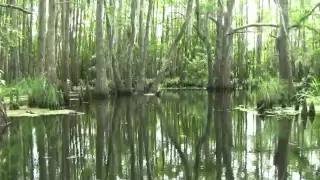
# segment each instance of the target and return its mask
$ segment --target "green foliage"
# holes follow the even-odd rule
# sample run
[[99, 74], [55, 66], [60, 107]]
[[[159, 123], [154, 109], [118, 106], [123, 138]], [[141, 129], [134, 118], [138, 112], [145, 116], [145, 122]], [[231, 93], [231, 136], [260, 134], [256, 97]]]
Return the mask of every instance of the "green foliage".
[[27, 86], [28, 104], [30, 107], [35, 106], [37, 106], [41, 108], [46, 108], [55, 109], [59, 108], [62, 100], [62, 93], [57, 89], [56, 85], [53, 84], [48, 81], [46, 77], [42, 76], [40, 77], [25, 79], [24, 83], [20, 83]]
[[207, 83], [207, 64], [206, 55], [204, 54], [199, 55], [201, 56], [197, 56], [193, 59], [186, 60], [187, 64], [186, 68], [184, 71], [185, 79], [185, 83], [189, 83], [197, 85], [203, 85]]
[[165, 87], [179, 87], [181, 86], [180, 79], [179, 77], [174, 77], [176, 78], [169, 78], [165, 79], [163, 84], [161, 84]]
[[307, 91], [303, 91], [298, 94], [299, 97], [307, 97], [307, 99], [316, 103], [319, 103], [319, 99], [318, 101], [320, 94], [320, 81], [314, 77], [312, 76], [307, 77], [312, 81], [308, 83], [309, 86]]
[[48, 81], [46, 77], [42, 76], [41, 77], [31, 78], [26, 78], [21, 81], [14, 84], [2, 85], [0, 89], [0, 93], [1, 97], [5, 97], [12, 96], [12, 92], [13, 93], [20, 95], [27, 95], [28, 105], [31, 107], [39, 106], [37, 107], [44, 108], [57, 109], [59, 108], [61, 103], [62, 103], [62, 96], [61, 92], [57, 89], [56, 85], [52, 84]]
[[257, 100], [263, 100], [268, 102], [275, 101], [281, 99], [281, 94], [284, 94], [286, 89], [286, 83], [282, 82], [284, 81], [278, 78], [267, 77], [266, 79], [260, 80], [257, 93]]

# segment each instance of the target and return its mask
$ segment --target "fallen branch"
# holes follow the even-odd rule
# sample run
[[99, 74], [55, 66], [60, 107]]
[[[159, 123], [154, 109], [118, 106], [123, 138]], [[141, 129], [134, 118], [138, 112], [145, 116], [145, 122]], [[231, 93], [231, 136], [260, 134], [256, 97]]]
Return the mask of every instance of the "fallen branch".
[[304, 16], [299, 20], [297, 24], [290, 26], [290, 28], [299, 28], [301, 24], [302, 23], [306, 20], [307, 20], [309, 16], [311, 16], [317, 7], [319, 7], [320, 10], [320, 3], [316, 4], [311, 10], [311, 11]]
[[21, 11], [22, 12], [27, 14], [31, 14], [33, 13], [29, 11], [24, 9], [23, 8], [8, 4], [0, 4], [0, 7], [7, 8], [9, 8]]
[[239, 31], [247, 28], [254, 27], [270, 27], [279, 28], [279, 25], [267, 23], [253, 23], [255, 24], [250, 24], [243, 26], [238, 27], [234, 29], [226, 35], [231, 35], [238, 32]]

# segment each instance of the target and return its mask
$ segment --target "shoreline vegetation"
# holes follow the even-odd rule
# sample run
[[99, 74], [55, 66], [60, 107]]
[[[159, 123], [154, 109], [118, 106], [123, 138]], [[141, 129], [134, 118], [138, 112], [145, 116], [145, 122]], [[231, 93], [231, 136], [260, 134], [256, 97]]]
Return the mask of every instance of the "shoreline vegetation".
[[[8, 110], [17, 110], [20, 106], [24, 106], [26, 105], [32, 108], [40, 108], [53, 110], [64, 109], [70, 102], [66, 103], [66, 99], [71, 100], [78, 100], [82, 102], [87, 102], [97, 98], [94, 95], [94, 85], [87, 83], [84, 85], [69, 87], [69, 95], [66, 97], [65, 98], [61, 90], [58, 86], [51, 83], [49, 81], [44, 75], [40, 77], [32, 78], [25, 78], [18, 82], [6, 85], [5, 83], [2, 84], [1, 95], [5, 103], [9, 105]], [[232, 90], [242, 90], [255, 91], [257, 94], [257, 98], [258, 110], [259, 108], [259, 101], [262, 101], [266, 107], [266, 102], [280, 105], [284, 104], [285, 99], [291, 97], [283, 97], [286, 89], [278, 78], [268, 78], [264, 79], [252, 80], [240, 84], [235, 78], [232, 82], [234, 89]], [[173, 78], [169, 79], [167, 78], [161, 86], [159, 91], [166, 90], [208, 90], [205, 83], [186, 82], [181, 80], [178, 78]], [[314, 79], [310, 78], [308, 83], [303, 81], [295, 84], [297, 92], [294, 96], [299, 96], [300, 99], [306, 99], [311, 102], [315, 100], [317, 96], [315, 92], [319, 83]], [[112, 86], [107, 86], [111, 89], [109, 91], [111, 96], [115, 95], [112, 89]], [[291, 102], [287, 102], [289, 106], [297, 100], [291, 100]], [[296, 104], [302, 104], [301, 100]], [[158, 96], [161, 94], [154, 94]], [[89, 88], [89, 91], [85, 90]], [[279, 100], [279, 103], [275, 102]], [[147, 94], [151, 93], [144, 93]]]

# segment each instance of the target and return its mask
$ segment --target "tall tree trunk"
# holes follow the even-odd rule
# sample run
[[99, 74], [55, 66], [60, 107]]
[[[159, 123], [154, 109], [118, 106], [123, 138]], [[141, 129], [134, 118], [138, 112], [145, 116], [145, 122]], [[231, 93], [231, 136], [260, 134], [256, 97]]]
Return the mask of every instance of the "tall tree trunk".
[[230, 89], [231, 87], [231, 63], [232, 55], [233, 39], [233, 35], [227, 35], [232, 29], [231, 30], [232, 18], [232, 13], [235, 1], [236, 0], [228, 0], [227, 3], [227, 12], [223, 12], [223, 8], [222, 3], [218, 0], [218, 10], [216, 32], [217, 30], [216, 37], [216, 49], [215, 54], [216, 58], [215, 65], [215, 74], [217, 78], [214, 85], [216, 89]]
[[69, 81], [69, 64], [68, 66], [70, 50], [69, 41], [69, 23], [70, 7], [70, 3], [69, 1], [65, 2], [62, 0], [61, 1], [62, 6], [61, 21], [62, 27], [61, 31], [62, 41], [62, 53], [61, 64], [62, 68], [61, 77], [62, 83], [61, 81], [62, 88], [64, 95], [64, 99], [66, 104], [69, 104], [69, 97], [70, 85], [68, 81]]
[[47, 40], [48, 54], [47, 59], [46, 68], [48, 71], [48, 76], [49, 80], [53, 83], [57, 83], [58, 81], [56, 70], [56, 65], [55, 46], [55, 27], [56, 9], [55, 0], [49, 0], [49, 12], [48, 25]]
[[44, 73], [45, 57], [45, 50], [46, 46], [45, 42], [46, 26], [46, 0], [40, 0], [39, 5], [39, 15], [38, 13], [39, 19], [39, 25], [38, 34], [39, 32], [38, 39], [38, 48], [37, 61], [34, 61], [34, 66], [36, 70], [36, 75], [41, 75]]
[[[11, 49], [11, 61], [9, 62], [10, 66], [10, 80], [11, 82], [18, 79], [20, 69], [19, 66], [19, 55], [18, 42], [17, 35], [15, 32], [13, 35], [12, 33], [14, 45]], [[11, 14], [11, 24], [13, 29], [16, 29], [17, 27], [17, 15], [16, 10], [12, 9]], [[11, 4], [14, 6], [17, 4], [16, 0], [11, 0]]]
[[102, 10], [103, 11], [104, 4], [104, 0], [97, 0], [96, 15], [96, 47], [97, 51], [96, 60], [96, 64], [97, 76], [96, 81], [95, 92], [97, 95], [106, 96], [108, 93], [108, 89], [106, 71], [106, 63], [104, 55], [103, 38], [103, 24], [102, 20], [103, 16]]
[[[115, 36], [114, 38], [115, 32], [115, 27], [114, 22], [113, 24], [115, 17], [113, 13], [112, 16], [114, 16], [110, 19], [107, 13], [104, 15], [106, 16], [107, 30], [108, 41], [109, 57], [111, 58], [111, 62], [112, 66], [114, 80], [116, 91], [119, 92], [123, 91], [124, 87], [122, 81], [118, 63], [114, 53], [114, 48], [113, 44], [117, 44], [116, 43], [114, 43]], [[112, 7], [114, 7], [114, 4], [112, 0], [111, 0], [110, 5]], [[121, 34], [121, 29], [119, 27], [119, 38]], [[119, 9], [123, 8], [121, 6], [121, 1], [119, 6]], [[120, 42], [117, 43], [120, 44]], [[106, 7], [106, 2], [105, 5]]]
[[131, 21], [131, 31], [132, 32], [128, 33], [128, 38], [130, 42], [129, 49], [129, 55], [127, 65], [127, 75], [125, 91], [130, 94], [132, 93], [132, 68], [134, 55], [133, 55], [135, 36], [136, 32], [135, 23], [136, 14], [137, 4], [137, 0], [132, 0], [131, 3], [131, 17], [130, 15]]
[[280, 13], [280, 28], [278, 37], [279, 45], [279, 50], [278, 48], [279, 54], [279, 66], [280, 78], [287, 81], [289, 90], [290, 90], [289, 94], [294, 93], [293, 79], [292, 76], [291, 66], [289, 58], [288, 43], [289, 26], [288, 5], [288, 0], [279, 0], [279, 5], [281, 10]]
[[[259, 76], [261, 75], [261, 64], [262, 48], [262, 28], [260, 27], [258, 27], [258, 33], [256, 41], [256, 61], [257, 65], [256, 70], [256, 75]], [[258, 11], [257, 15], [258, 19], [257, 18], [258, 23], [261, 23], [263, 18], [263, 5], [262, 0], [259, 0], [258, 3]]]
[[[146, 62], [146, 57], [148, 49], [149, 35], [151, 15], [152, 10], [153, 6], [153, 1], [151, 0], [149, 0], [148, 11], [147, 16], [147, 20], [145, 28], [145, 33], [143, 36], [143, 29], [142, 31], [143, 22], [142, 24], [143, 18], [143, 7], [144, 6], [140, 5], [140, 34], [141, 47], [140, 56], [140, 64], [138, 77], [138, 81], [136, 91], [140, 92], [144, 91], [145, 85], [146, 74], [145, 70]], [[143, 4], [143, 1], [145, 0], [140, 0], [141, 4]]]

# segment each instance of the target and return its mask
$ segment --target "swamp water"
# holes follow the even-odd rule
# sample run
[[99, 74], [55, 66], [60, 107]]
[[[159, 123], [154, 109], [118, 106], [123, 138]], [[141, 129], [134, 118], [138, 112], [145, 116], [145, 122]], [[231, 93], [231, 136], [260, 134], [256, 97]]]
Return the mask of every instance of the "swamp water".
[[[0, 180], [7, 180], [39, 180], [87, 180], [104, 179], [108, 180], [125, 179], [131, 180], [182, 179], [190, 180], [199, 179], [217, 180], [222, 179], [251, 179], [260, 180], [276, 179], [283, 174], [288, 179], [317, 179], [320, 154], [320, 119], [317, 115], [313, 121], [303, 120], [298, 116], [277, 116], [261, 118], [250, 112], [244, 112], [233, 108], [240, 105], [253, 106], [254, 95], [241, 92], [234, 94], [209, 94], [205, 91], [189, 91], [177, 92], [171, 91], [159, 99], [149, 96], [115, 99], [92, 103], [77, 110], [87, 113], [83, 115], [74, 115], [12, 118], [12, 123], [1, 139], [0, 146]], [[274, 166], [274, 155], [277, 150], [278, 166]], [[287, 157], [288, 164], [283, 163]]]

